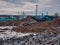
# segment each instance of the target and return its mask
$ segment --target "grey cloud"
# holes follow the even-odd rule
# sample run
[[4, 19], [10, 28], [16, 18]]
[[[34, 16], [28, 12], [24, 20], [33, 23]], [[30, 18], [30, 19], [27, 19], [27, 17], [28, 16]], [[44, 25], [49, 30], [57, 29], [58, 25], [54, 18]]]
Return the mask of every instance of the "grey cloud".
[[46, 5], [50, 5], [54, 7], [59, 6], [60, 6], [60, 0], [51, 0], [51, 2]]
[[[0, 3], [2, 1], [6, 2], [2, 4], [0, 4], [0, 8], [3, 8], [6, 9], [6, 8], [8, 9], [9, 8], [9, 9], [12, 9], [11, 11], [13, 10], [13, 8], [17, 8], [17, 7], [23, 9], [23, 6], [24, 8], [28, 8], [29, 5], [31, 6], [29, 3], [31, 3], [32, 5], [36, 4], [37, 0], [0, 0]], [[60, 0], [39, 0], [40, 2], [39, 3], [40, 5], [39, 5], [39, 10], [40, 12], [47, 12], [48, 11], [51, 14], [55, 13], [55, 12], [59, 12], [60, 13]], [[34, 13], [32, 13], [32, 11], [27, 11], [27, 13], [29, 13], [29, 14], [34, 14]], [[31, 7], [33, 11], [34, 9], [33, 7]], [[1, 10], [3, 13], [4, 11]], [[5, 3], [7, 3], [6, 5]], [[5, 4], [4, 6], [3, 4]], [[29, 9], [26, 9], [29, 10]], [[12, 12], [9, 12], [12, 13]], [[28, 6], [27, 5], [28, 5]], [[35, 7], [35, 6], [34, 6]], [[9, 11], [10, 11], [10, 10]], [[16, 10], [15, 10], [16, 11]]]
[[1, 0], [12, 4], [19, 5], [17, 6], [21, 5], [19, 6], [25, 5], [24, 1], [20, 0]]
[[37, 0], [25, 0], [32, 3], [37, 3]]
[[25, 2], [36, 3], [38, 1], [36, 0], [2, 0], [4, 1], [16, 4], [23, 4]]

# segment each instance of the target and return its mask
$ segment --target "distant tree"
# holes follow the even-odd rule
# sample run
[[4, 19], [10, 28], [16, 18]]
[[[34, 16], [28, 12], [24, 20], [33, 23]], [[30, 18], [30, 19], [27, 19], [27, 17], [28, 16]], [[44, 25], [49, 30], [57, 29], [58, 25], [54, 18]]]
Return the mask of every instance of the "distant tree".
[[55, 13], [54, 16], [55, 18], [59, 18], [59, 14], [57, 13]]

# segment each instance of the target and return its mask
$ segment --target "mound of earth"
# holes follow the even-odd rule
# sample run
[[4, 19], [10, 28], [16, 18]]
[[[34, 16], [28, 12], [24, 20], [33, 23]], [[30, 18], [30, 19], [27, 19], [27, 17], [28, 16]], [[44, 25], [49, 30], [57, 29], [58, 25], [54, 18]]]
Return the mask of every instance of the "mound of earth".
[[55, 20], [45, 22], [41, 22], [33, 23], [22, 22], [19, 24], [20, 25], [15, 28], [13, 28], [14, 31], [19, 32], [41, 32], [46, 30], [50, 30], [55, 31], [53, 30], [58, 31], [60, 30], [60, 19], [53, 19]]

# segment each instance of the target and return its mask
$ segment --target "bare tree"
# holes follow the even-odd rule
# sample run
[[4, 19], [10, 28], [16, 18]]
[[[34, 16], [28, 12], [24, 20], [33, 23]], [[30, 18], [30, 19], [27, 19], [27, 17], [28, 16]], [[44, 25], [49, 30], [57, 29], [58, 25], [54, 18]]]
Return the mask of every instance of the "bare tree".
[[54, 16], [55, 18], [59, 18], [59, 14], [57, 13], [55, 13]]

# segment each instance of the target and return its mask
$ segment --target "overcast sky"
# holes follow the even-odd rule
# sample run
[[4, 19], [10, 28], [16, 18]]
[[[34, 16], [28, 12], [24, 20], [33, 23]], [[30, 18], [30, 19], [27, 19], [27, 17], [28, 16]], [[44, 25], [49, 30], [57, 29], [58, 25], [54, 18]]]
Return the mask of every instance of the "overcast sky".
[[0, 14], [18, 14], [18, 10], [20, 15], [21, 13], [22, 15], [23, 10], [24, 12], [25, 10], [26, 14], [35, 14], [35, 6], [38, 1], [39, 9], [38, 7], [39, 11], [38, 9], [38, 14], [41, 14], [43, 11], [45, 15], [46, 13], [47, 12], [52, 15], [57, 12], [58, 13], [60, 14], [60, 0], [37, 0], [39, 1], [35, 0], [0, 0]]

